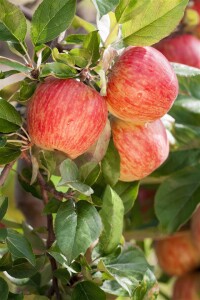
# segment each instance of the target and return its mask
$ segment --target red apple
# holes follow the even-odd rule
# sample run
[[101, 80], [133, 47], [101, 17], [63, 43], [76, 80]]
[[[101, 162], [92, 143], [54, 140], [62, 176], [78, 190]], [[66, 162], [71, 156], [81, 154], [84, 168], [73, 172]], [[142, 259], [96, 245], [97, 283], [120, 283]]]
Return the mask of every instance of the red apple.
[[31, 137], [32, 142], [43, 149], [54, 150], [54, 149], [59, 150], [65, 153], [71, 158], [75, 158], [83, 153], [91, 146], [95, 143], [105, 126], [107, 118], [107, 109], [105, 101], [98, 93], [98, 92], [81, 82], [71, 79], [48, 79], [45, 83], [41, 83], [34, 94], [28, 106], [27, 117], [28, 130]]
[[180, 276], [200, 266], [200, 255], [198, 249], [195, 247], [190, 231], [184, 231], [176, 234], [167, 238], [160, 240], [155, 243], [155, 249], [159, 265], [160, 265], [164, 272], [170, 275], [175, 275]]
[[200, 300], [200, 273], [196, 273], [190, 273], [183, 276], [177, 279], [174, 285], [174, 288], [172, 300]]
[[120, 180], [125, 181], [130, 181], [142, 179], [151, 173], [163, 163], [166, 159], [168, 155], [169, 151], [169, 145], [165, 128], [160, 120], [155, 121], [144, 125], [136, 125], [132, 123], [123, 121], [119, 119], [113, 118], [111, 125], [113, 137], [114, 144], [118, 151], [120, 156]]
[[123, 53], [113, 67], [110, 74], [109, 74], [106, 99], [111, 113], [121, 119], [139, 124], [158, 119], [167, 113], [167, 112], [171, 107], [178, 94], [178, 82], [175, 74], [166, 58], [158, 51], [151, 47], [131, 47]]
[[198, 207], [194, 213], [191, 219], [191, 230], [194, 242], [199, 250], [200, 252], [200, 206], [198, 206]]
[[156, 49], [160, 51], [163, 55], [165, 55], [168, 60], [172, 62], [175, 62], [187, 65], [198, 68], [200, 68], [200, 42], [196, 37], [189, 34], [185, 34], [181, 35], [178, 35], [173, 37], [167, 38], [155, 45]]

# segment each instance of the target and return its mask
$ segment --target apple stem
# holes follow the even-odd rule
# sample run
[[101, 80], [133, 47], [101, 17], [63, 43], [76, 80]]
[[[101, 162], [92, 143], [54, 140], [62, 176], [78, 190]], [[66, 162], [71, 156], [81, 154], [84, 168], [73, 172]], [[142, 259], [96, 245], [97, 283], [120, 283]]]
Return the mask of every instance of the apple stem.
[[27, 145], [27, 142], [20, 140], [7, 140], [8, 143], [20, 143], [24, 145]]
[[24, 136], [19, 133], [15, 132], [16, 133], [7, 134], [7, 136], [12, 136], [16, 135], [22, 138], [23, 140], [28, 141], [27, 137]]
[[28, 133], [23, 127], [22, 125], [21, 129], [25, 134], [30, 142], [31, 142], [31, 139]]

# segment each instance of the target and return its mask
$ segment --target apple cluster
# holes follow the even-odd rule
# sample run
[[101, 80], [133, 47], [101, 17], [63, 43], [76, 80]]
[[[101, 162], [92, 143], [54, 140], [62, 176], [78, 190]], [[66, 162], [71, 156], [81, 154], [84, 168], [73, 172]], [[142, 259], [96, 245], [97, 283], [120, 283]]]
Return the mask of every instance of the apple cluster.
[[131, 47], [122, 54], [114, 65], [109, 75], [106, 97], [102, 97], [98, 92], [82, 82], [74, 79], [59, 79], [47, 78], [44, 83], [40, 83], [29, 103], [27, 111], [27, 124], [32, 143], [44, 149], [62, 151], [73, 160], [90, 149], [98, 139], [105, 127], [108, 114], [107, 109], [115, 116], [111, 118], [111, 124], [114, 143], [120, 155], [120, 181], [130, 181], [142, 179], [151, 173], [163, 163], [169, 154], [169, 145], [165, 128], [159, 119], [170, 109], [178, 94], [178, 84], [176, 76], [167, 59], [158, 51], [151, 47]]
[[192, 217], [191, 222], [190, 228], [187, 230], [180, 231], [170, 237], [164, 238], [155, 242], [155, 249], [157, 257], [159, 264], [164, 271], [166, 273], [171, 276], [178, 276], [174, 286], [173, 296], [173, 300], [194, 300], [199, 299], [200, 287], [199, 282], [200, 274], [197, 270], [200, 266], [200, 207], [198, 207]]

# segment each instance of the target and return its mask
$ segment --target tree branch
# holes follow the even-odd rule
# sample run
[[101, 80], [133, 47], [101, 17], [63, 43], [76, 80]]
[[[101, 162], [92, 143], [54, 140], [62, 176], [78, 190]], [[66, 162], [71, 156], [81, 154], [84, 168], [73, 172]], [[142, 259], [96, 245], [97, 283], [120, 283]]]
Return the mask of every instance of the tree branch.
[[[48, 255], [51, 265], [52, 272], [53, 288], [54, 289], [50, 288], [50, 291], [51, 295], [54, 291], [55, 292], [57, 300], [61, 300], [61, 297], [59, 289], [58, 282], [57, 278], [53, 275], [54, 271], [57, 270], [57, 264], [54, 258], [50, 255]], [[46, 245], [48, 250], [50, 248], [55, 240], [55, 235], [53, 225], [53, 218], [51, 214], [48, 214], [47, 217], [47, 229], [48, 233]], [[48, 194], [44, 187], [45, 187], [45, 181], [43, 177], [39, 172], [38, 174], [38, 180], [40, 185], [43, 201], [45, 205], [47, 204], [49, 200], [48, 198]]]
[[16, 161], [13, 161], [6, 165], [5, 166], [2, 171], [0, 177], [0, 187], [3, 186], [9, 174], [9, 173], [11, 170], [15, 162]]

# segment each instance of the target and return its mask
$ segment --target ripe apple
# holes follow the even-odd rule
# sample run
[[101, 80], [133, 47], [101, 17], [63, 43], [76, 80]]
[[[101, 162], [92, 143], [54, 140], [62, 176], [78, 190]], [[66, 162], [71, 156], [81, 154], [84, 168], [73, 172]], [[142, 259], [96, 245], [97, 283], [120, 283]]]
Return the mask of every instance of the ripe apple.
[[44, 149], [51, 150], [55, 149], [63, 152], [73, 159], [85, 152], [89, 147], [93, 145], [100, 135], [106, 124], [107, 116], [107, 109], [105, 101], [98, 93], [98, 92], [81, 82], [71, 79], [52, 79], [52, 78], [43, 83], [41, 83], [36, 90], [28, 106], [27, 115], [27, 120], [28, 130], [33, 143]]
[[160, 265], [164, 272], [170, 275], [175, 275], [180, 276], [200, 266], [200, 255], [198, 250], [195, 246], [190, 231], [184, 231], [158, 241], [155, 244], [155, 249], [159, 265]]
[[151, 173], [163, 163], [166, 159], [168, 155], [169, 151], [169, 145], [165, 128], [161, 121], [159, 120], [143, 125], [136, 125], [132, 123], [123, 121], [116, 118], [112, 118], [111, 125], [112, 131], [114, 144], [118, 151], [120, 156], [120, 180], [125, 181], [132, 181], [141, 179], [145, 177]]
[[183, 276], [177, 279], [174, 285], [173, 295], [172, 300], [200, 300], [200, 273], [196, 273], [190, 273]]
[[151, 47], [130, 47], [122, 54], [114, 65], [109, 75], [108, 79], [107, 94], [106, 98], [110, 112], [114, 115], [121, 119], [138, 124], [156, 120], [165, 115], [172, 105], [178, 94], [178, 82], [175, 74], [166, 58], [157, 50]]
[[173, 37], [167, 38], [155, 45], [156, 49], [160, 51], [163, 55], [165, 55], [168, 60], [172, 62], [175, 62], [187, 65], [198, 68], [200, 68], [200, 42], [196, 37], [189, 34], [185, 34], [181, 35], [178, 35]]
[[200, 206], [198, 206], [191, 219], [191, 230], [193, 238], [195, 244], [199, 250], [200, 252]]

